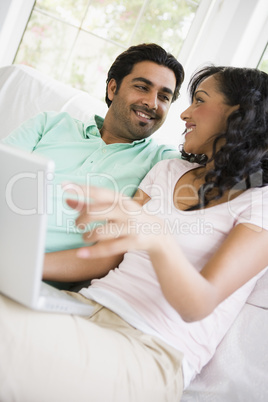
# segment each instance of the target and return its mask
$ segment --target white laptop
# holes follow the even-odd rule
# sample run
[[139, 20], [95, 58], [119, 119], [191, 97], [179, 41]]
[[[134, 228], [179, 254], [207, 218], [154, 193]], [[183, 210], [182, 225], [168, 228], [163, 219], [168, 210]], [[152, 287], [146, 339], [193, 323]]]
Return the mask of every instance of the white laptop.
[[82, 315], [89, 315], [92, 311], [92, 306], [82, 302], [47, 284], [42, 281], [43, 262], [45, 249], [46, 223], [47, 195], [48, 185], [54, 170], [54, 163], [38, 155], [6, 145], [0, 143], [0, 277], [0, 292], [14, 300], [30, 308], [39, 310]]

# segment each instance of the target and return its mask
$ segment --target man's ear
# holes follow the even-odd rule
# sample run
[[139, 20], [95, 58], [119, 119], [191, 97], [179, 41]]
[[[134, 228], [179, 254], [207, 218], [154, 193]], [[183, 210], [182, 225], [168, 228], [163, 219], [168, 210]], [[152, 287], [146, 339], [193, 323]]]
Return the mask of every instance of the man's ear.
[[113, 77], [109, 82], [107, 87], [108, 97], [110, 101], [112, 101], [114, 97], [114, 95], [116, 92], [117, 86], [116, 81]]

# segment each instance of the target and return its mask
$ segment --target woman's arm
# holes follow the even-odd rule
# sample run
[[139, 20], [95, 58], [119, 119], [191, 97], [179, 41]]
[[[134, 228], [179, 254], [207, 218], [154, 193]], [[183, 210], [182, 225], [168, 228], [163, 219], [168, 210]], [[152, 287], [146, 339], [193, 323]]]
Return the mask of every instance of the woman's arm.
[[[129, 250], [144, 250], [148, 252], [163, 292], [167, 300], [179, 313], [185, 321], [193, 321], [202, 319], [211, 313], [219, 303], [244, 284], [268, 265], [268, 231], [262, 230], [257, 226], [241, 224], [235, 227], [211, 260], [204, 266], [202, 272], [198, 273], [194, 266], [187, 259], [172, 235], [165, 233], [163, 221], [154, 216], [150, 216], [140, 209], [139, 205], [131, 199], [118, 200], [117, 204], [106, 213], [103, 213], [102, 204], [106, 206], [114, 200], [114, 196], [107, 190], [91, 188], [91, 194], [95, 201], [91, 206], [89, 213], [84, 207], [76, 223], [86, 223], [99, 219], [108, 219], [107, 224], [111, 231], [107, 230], [103, 233], [92, 232], [89, 239], [97, 242], [94, 246], [83, 249], [77, 253], [82, 257], [87, 258], [105, 257]], [[113, 225], [120, 226], [120, 236], [114, 237]], [[73, 201], [69, 200], [68, 205], [74, 206]], [[146, 231], [141, 229], [146, 225]]]
[[240, 287], [257, 274], [268, 265], [268, 252], [267, 248], [268, 240], [268, 231], [265, 230], [259, 231], [260, 228], [255, 226], [250, 228], [243, 224], [238, 224], [231, 232], [219, 249], [203, 268], [200, 274], [195, 269], [189, 262], [179, 248], [177, 243], [166, 238], [166, 243], [162, 250], [156, 250], [149, 252], [151, 260], [158, 277], [163, 292], [166, 298], [169, 302], [180, 314], [185, 321], [193, 321], [202, 319], [208, 315], [224, 300]]

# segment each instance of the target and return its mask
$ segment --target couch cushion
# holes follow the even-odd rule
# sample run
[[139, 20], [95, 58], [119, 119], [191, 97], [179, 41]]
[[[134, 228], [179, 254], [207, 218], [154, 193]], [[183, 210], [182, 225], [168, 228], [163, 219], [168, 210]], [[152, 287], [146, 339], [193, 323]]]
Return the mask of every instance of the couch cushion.
[[258, 279], [258, 280], [252, 292], [247, 300], [247, 304], [249, 304], [263, 308], [268, 309], [268, 270], [266, 267], [266, 271], [262, 277]]
[[107, 107], [105, 103], [94, 98], [85, 92], [71, 87], [49, 77], [28, 66], [18, 65], [12, 65], [0, 68], [0, 115], [1, 127], [0, 138], [4, 138], [24, 121], [40, 112], [49, 111], [64, 111], [70, 113], [71, 116], [86, 123], [90, 115], [97, 114], [102, 116], [106, 115]]
[[268, 389], [267, 384], [268, 362], [267, 356], [268, 344], [268, 310], [246, 304], [218, 347], [214, 356], [210, 362], [203, 368], [201, 372], [184, 392], [181, 402], [264, 402], [268, 401]]

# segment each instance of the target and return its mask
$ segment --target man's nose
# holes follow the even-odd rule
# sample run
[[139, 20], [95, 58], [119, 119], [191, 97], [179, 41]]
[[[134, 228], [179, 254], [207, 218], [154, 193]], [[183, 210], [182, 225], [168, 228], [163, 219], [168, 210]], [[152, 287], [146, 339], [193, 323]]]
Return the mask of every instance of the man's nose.
[[142, 102], [143, 102], [144, 106], [145, 105], [150, 109], [157, 110], [158, 106], [158, 94], [152, 91], [148, 93], [147, 93]]

